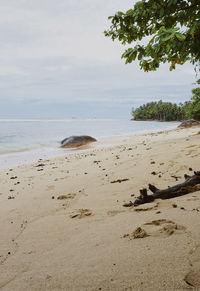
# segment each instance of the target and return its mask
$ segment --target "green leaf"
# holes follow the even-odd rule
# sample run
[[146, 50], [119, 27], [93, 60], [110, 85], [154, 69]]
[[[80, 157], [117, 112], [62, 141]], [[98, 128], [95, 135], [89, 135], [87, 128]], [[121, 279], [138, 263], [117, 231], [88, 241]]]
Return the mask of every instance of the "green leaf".
[[116, 14], [116, 16], [122, 17], [120, 16], [124, 15], [124, 13], [120, 11], [119, 10]]
[[154, 36], [149, 42], [150, 44], [154, 42], [154, 40], [156, 37], [156, 35], [154, 35]]
[[171, 35], [166, 35], [165, 37], [161, 37], [161, 41], [163, 41], [164, 42], [169, 40], [173, 38], [174, 36], [174, 34], [169, 34]]
[[166, 50], [168, 52], [169, 52], [171, 48], [172, 47], [168, 44], [167, 43]]
[[179, 39], [177, 40], [184, 41], [186, 38], [186, 36], [180, 33], [175, 33], [175, 36]]
[[179, 28], [178, 27], [174, 27], [176, 28], [167, 29], [167, 32], [175, 32], [179, 30]]
[[190, 31], [191, 35], [192, 34], [195, 32], [198, 25], [198, 23], [195, 23]]
[[160, 16], [161, 18], [164, 14], [164, 8], [162, 7], [160, 11]]
[[133, 14], [133, 10], [131, 9], [129, 9], [126, 13], [125, 17], [126, 16], [131, 16]]
[[168, 7], [170, 7], [173, 3], [174, 0], [170, 0], [168, 4]]

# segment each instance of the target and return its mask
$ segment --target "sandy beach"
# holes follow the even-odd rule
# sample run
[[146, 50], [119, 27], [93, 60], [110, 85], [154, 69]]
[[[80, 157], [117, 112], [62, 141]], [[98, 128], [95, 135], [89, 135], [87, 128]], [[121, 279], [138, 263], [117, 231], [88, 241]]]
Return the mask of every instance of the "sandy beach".
[[[183, 176], [200, 170], [200, 142], [199, 127], [185, 129], [178, 129], [136, 136], [113, 142], [109, 147], [93, 148], [85, 152], [80, 152], [48, 160], [41, 160], [36, 163], [0, 170], [1, 187], [0, 192], [0, 290], [68, 290], [73, 291], [94, 290], [200, 290], [200, 191], [176, 198], [165, 200], [158, 199], [153, 202], [136, 207], [123, 207], [124, 203], [135, 200], [141, 188], [147, 187], [150, 183], [162, 189], [184, 181]], [[134, 232], [139, 226], [147, 234], [139, 238], [134, 238]]]

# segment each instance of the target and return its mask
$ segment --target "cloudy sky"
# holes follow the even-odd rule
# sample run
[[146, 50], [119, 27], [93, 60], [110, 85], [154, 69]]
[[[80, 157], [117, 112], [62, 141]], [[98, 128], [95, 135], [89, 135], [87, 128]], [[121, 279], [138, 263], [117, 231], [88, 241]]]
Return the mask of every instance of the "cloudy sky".
[[173, 72], [169, 71], [168, 65], [162, 67], [156, 72], [145, 73], [139, 69], [136, 63], [125, 65], [121, 57], [124, 47], [118, 43], [104, 37], [103, 31], [109, 26], [108, 16], [119, 10], [126, 10], [132, 7], [135, 1], [127, 0], [14, 0], [0, 0], [0, 118], [7, 117], [70, 118], [68, 117], [130, 118], [131, 108], [152, 100], [159, 100], [177, 102], [182, 102], [191, 98], [191, 90], [195, 81], [195, 73], [193, 67], [189, 64], [179, 67]]

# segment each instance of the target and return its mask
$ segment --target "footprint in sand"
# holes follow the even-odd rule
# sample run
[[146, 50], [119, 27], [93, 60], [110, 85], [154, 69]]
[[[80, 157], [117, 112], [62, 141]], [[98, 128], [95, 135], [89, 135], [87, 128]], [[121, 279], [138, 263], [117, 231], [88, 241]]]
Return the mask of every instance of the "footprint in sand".
[[136, 208], [134, 208], [134, 211], [137, 212], [148, 211], [157, 209], [159, 205], [159, 203], [151, 203], [151, 205], [143, 206], [145, 205], [139, 206]]
[[[162, 236], [166, 237], [171, 235], [175, 233], [181, 233], [185, 232], [186, 228], [185, 226], [179, 225], [174, 222], [170, 220], [162, 219], [158, 219], [160, 220], [155, 220], [148, 223], [145, 223], [145, 226], [148, 226], [149, 230], [148, 231], [149, 235], [154, 236]], [[158, 229], [157, 228], [158, 226], [162, 226]]]
[[143, 228], [141, 227], [136, 228], [133, 232], [129, 234], [126, 234], [122, 237], [128, 237], [130, 240], [138, 238], [142, 238], [150, 236], [157, 237], [167, 237], [175, 233], [183, 233], [186, 231], [186, 227], [179, 225], [174, 222], [170, 220], [162, 219], [158, 219], [160, 220], [154, 220], [150, 222], [148, 222], [143, 225]]
[[198, 288], [199, 291], [200, 285], [200, 245], [198, 245], [192, 250], [191, 250], [189, 258], [189, 262], [191, 267], [190, 271], [187, 273], [184, 279], [185, 282], [189, 285], [193, 287]]
[[129, 238], [130, 240], [139, 238], [143, 238], [149, 236], [147, 233], [143, 228], [139, 227], [137, 229], [130, 234], [125, 234], [124, 233], [123, 238]]
[[92, 211], [91, 211], [88, 209], [79, 209], [77, 212], [69, 216], [72, 218], [77, 218], [81, 219], [86, 217], [91, 216], [93, 215]]
[[107, 215], [110, 216], [116, 216], [116, 215], [121, 213], [125, 211], [119, 210], [111, 210], [107, 212]]
[[46, 187], [46, 190], [55, 190], [55, 186], [54, 185], [50, 185]]

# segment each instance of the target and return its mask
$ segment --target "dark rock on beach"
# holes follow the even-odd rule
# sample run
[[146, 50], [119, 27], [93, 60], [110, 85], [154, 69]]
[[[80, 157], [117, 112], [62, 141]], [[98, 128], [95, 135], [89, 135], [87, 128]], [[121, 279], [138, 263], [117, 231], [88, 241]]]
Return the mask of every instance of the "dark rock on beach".
[[186, 128], [196, 126], [200, 126], [200, 122], [199, 122], [195, 120], [186, 120], [184, 121], [177, 127], [182, 128]]
[[96, 139], [90, 136], [71, 136], [67, 138], [65, 138], [65, 139], [61, 141], [61, 147], [64, 148], [74, 148], [86, 145], [90, 143], [98, 141]]

